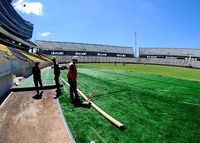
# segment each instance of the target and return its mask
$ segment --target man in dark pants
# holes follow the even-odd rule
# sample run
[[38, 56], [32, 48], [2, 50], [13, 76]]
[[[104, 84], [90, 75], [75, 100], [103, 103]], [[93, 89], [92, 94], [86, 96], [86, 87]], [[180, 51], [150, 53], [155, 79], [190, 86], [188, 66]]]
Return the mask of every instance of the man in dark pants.
[[70, 85], [70, 93], [71, 103], [72, 103], [76, 106], [78, 106], [80, 104], [80, 100], [78, 96], [77, 89], [77, 82], [76, 77], [77, 79], [77, 73], [76, 64], [78, 61], [78, 56], [74, 56], [72, 59], [71, 63], [69, 65], [67, 73], [68, 81]]
[[52, 60], [54, 64], [54, 78], [56, 85], [58, 95], [60, 92], [60, 85], [59, 81], [60, 71], [59, 66], [56, 62], [56, 60], [54, 57]]
[[36, 62], [34, 66], [32, 68], [33, 79], [37, 93], [38, 96], [39, 94], [39, 90], [38, 83], [39, 81], [40, 87], [43, 87], [41, 79], [41, 72], [39, 66], [39, 62]]

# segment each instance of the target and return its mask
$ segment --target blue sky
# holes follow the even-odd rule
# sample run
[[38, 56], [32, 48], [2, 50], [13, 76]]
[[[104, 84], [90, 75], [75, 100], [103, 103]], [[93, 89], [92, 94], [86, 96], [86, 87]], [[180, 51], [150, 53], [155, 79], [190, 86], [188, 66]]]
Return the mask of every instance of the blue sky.
[[[19, 14], [25, 19], [34, 24], [34, 31], [32, 40], [47, 40], [60, 41], [73, 42], [90, 43], [112, 45], [127, 46], [134, 47], [135, 43], [134, 36], [137, 31], [137, 45], [140, 47], [166, 47], [189, 48], [200, 48], [200, 0], [14, 0], [13, 4], [16, 8]], [[16, 7], [16, 1], [20, 5], [25, 3], [26, 7]], [[41, 36], [42, 32], [44, 36]]]

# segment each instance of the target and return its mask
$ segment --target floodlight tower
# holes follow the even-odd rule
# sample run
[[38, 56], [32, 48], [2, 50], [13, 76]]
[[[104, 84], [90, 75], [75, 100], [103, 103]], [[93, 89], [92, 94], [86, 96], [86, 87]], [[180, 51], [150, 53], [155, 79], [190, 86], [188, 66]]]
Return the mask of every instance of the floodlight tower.
[[137, 47], [137, 32], [135, 32], [135, 45], [134, 52], [134, 56], [137, 57], [139, 56], [139, 49]]

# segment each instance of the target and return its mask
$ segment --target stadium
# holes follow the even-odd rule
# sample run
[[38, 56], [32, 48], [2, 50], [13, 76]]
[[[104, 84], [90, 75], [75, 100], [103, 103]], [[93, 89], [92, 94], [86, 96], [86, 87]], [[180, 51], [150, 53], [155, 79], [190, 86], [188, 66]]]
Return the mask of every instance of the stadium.
[[[199, 118], [200, 112], [200, 49], [190, 48], [139, 47], [131, 47], [123, 46], [73, 42], [63, 41], [51, 41], [39, 40], [31, 41], [34, 25], [30, 22], [22, 18], [12, 6], [12, 0], [0, 0], [0, 98], [0, 143], [41, 143], [57, 143], [61, 142], [80, 143], [101, 143], [154, 142], [189, 142], [196, 143], [200, 142], [200, 122]], [[82, 102], [88, 102], [87, 107], [75, 107], [70, 101], [70, 97], [69, 86], [66, 73], [68, 66], [74, 55], [79, 57], [77, 66], [78, 74], [77, 82], [78, 86], [78, 93]], [[40, 62], [41, 76], [43, 86], [40, 97], [36, 96], [35, 87], [33, 81], [32, 68], [36, 62]], [[59, 64], [61, 73], [60, 77], [61, 89], [61, 94], [57, 96], [54, 78], [54, 74], [52, 58], [55, 58]], [[140, 52], [138, 57], [136, 51]]]

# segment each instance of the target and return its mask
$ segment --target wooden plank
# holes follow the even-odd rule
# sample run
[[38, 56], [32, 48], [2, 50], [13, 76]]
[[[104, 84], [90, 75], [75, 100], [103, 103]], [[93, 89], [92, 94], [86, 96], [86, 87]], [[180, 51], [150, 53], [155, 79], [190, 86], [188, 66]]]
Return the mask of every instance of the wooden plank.
[[[123, 124], [112, 117], [100, 108], [87, 98], [87, 96], [85, 96], [78, 88], [77, 90], [80, 96], [81, 95], [86, 101], [90, 102], [91, 106], [102, 115], [112, 123], [119, 128], [119, 129], [124, 130], [125, 128]], [[67, 86], [71, 86], [67, 83], [69, 82], [67, 82], [62, 78], [61, 79]]]

